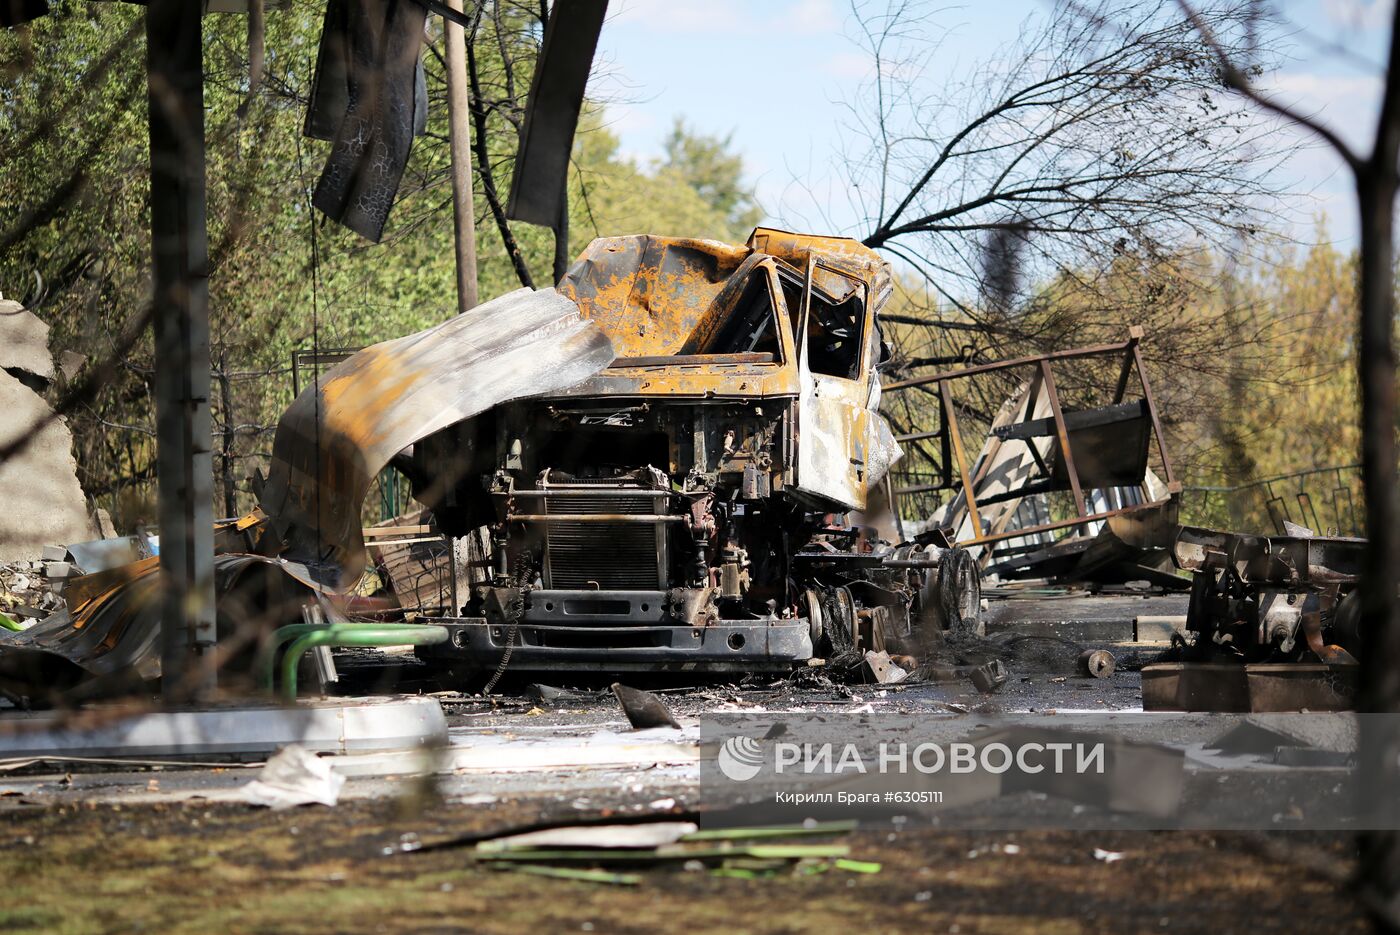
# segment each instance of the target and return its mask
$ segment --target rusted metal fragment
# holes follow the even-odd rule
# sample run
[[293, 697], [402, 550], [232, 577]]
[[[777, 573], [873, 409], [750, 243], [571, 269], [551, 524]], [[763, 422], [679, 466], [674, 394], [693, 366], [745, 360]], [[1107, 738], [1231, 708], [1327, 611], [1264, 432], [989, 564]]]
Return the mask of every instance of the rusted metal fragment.
[[637, 730], [661, 727], [681, 728], [679, 724], [666, 706], [656, 694], [616, 683], [612, 683], [611, 690], [621, 705], [632, 727]]
[[908, 676], [908, 671], [893, 660], [888, 652], [871, 650], [865, 652], [864, 658], [867, 680], [876, 684], [891, 684], [903, 681]]
[[1181, 526], [1172, 555], [1182, 570], [1197, 572], [1211, 568], [1213, 558], [1233, 566], [1236, 574], [1248, 582], [1258, 584], [1278, 584], [1301, 583], [1354, 585], [1359, 579], [1361, 557], [1367, 540], [1350, 537], [1310, 536], [1265, 536], [1228, 532], [1193, 526]]
[[279, 421], [269, 476], [259, 501], [273, 540], [264, 539], [263, 548], [310, 564], [329, 587], [340, 591], [356, 582], [365, 568], [360, 509], [373, 477], [397, 454], [424, 437], [509, 400], [560, 391], [603, 370], [615, 357], [604, 331], [580, 317], [577, 304], [557, 292], [521, 289], [486, 303], [425, 331], [365, 348], [335, 367], [316, 385], [302, 392]]
[[[799, 269], [806, 267], [813, 253], [818, 254], [823, 262], [871, 285], [870, 305], [877, 311], [884, 306], [892, 290], [892, 274], [889, 264], [876, 252], [851, 238], [795, 233], [761, 227], [754, 230], [747, 243], [751, 248], [779, 258]], [[813, 283], [840, 300], [851, 293], [851, 280], [819, 267], [813, 271]]]
[[978, 691], [984, 693], [992, 693], [1001, 688], [1008, 680], [1009, 674], [1005, 666], [1000, 659], [994, 658], [973, 669], [970, 675], [971, 682]]
[[1115, 671], [1116, 661], [1112, 654], [1106, 650], [1098, 649], [1089, 649], [1081, 653], [1077, 660], [1077, 665], [1080, 675], [1087, 677], [1100, 678], [1110, 678]]
[[1293, 663], [1354, 664], [1363, 642], [1352, 596], [1359, 579], [1359, 564], [1366, 540], [1337, 537], [1299, 536], [1260, 536], [1181, 526], [1173, 556], [1179, 568], [1192, 572], [1192, 595], [1185, 624], [1190, 640], [1164, 654], [1162, 662]]

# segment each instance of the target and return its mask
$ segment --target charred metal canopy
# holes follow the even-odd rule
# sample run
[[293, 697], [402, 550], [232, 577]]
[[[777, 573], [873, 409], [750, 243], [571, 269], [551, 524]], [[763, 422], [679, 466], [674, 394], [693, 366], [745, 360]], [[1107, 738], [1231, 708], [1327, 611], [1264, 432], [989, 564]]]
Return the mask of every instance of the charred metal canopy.
[[365, 348], [334, 368], [322, 381], [302, 392], [279, 421], [269, 477], [259, 500], [274, 539], [263, 547], [323, 567], [323, 578], [331, 587], [353, 584], [364, 569], [360, 509], [373, 477], [398, 453], [428, 435], [512, 398], [563, 389], [603, 369], [615, 356], [603, 332], [579, 316], [576, 305], [551, 290], [538, 292], [522, 289], [483, 304], [432, 329]]

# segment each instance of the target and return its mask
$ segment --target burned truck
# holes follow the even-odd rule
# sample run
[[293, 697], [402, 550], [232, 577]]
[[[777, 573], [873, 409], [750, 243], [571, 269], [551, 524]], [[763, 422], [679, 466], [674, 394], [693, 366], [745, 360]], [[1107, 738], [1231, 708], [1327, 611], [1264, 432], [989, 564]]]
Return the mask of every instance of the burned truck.
[[[888, 264], [855, 241], [759, 229], [744, 247], [710, 241], [639, 236], [594, 240], [556, 288], [607, 335], [617, 356], [603, 371], [563, 391], [509, 401], [417, 444], [407, 473], [430, 484], [445, 464], [463, 459], [460, 480], [427, 499], [442, 529], [461, 536], [480, 526], [490, 527], [491, 579], [473, 590], [447, 644], [426, 651], [469, 665], [496, 666], [508, 651], [511, 667], [741, 671], [784, 670], [811, 659], [870, 649], [909, 651], [926, 632], [974, 616], [979, 602], [975, 571], [934, 547], [896, 546], [860, 520], [900, 451], [878, 410], [883, 346], [877, 317], [892, 288]], [[938, 601], [941, 568], [944, 585], [960, 591], [952, 601]]]
[[[450, 614], [419, 619], [448, 628], [451, 639], [419, 653], [461, 669], [730, 672], [786, 671], [815, 659], [858, 661], [865, 650], [913, 655], [949, 627], [974, 626], [980, 600], [977, 570], [968, 553], [930, 543], [902, 543], [884, 497], [887, 471], [901, 452], [878, 409], [884, 348], [877, 316], [892, 292], [889, 264], [854, 240], [757, 229], [745, 245], [652, 236], [605, 237], [590, 244], [553, 292], [520, 290], [467, 314], [483, 324], [473, 340], [455, 324], [366, 349], [332, 371], [318, 394], [302, 394], [279, 428], [272, 476], [264, 492], [264, 553], [315, 554], [308, 566], [338, 569], [328, 587], [346, 587], [360, 573], [358, 504], [377, 463], [391, 463], [407, 476], [442, 534], [485, 544]], [[453, 364], [453, 348], [473, 348], [480, 358]], [[519, 349], [526, 339], [541, 342], [538, 354]], [[521, 336], [507, 341], [491, 331], [510, 328]], [[539, 314], [543, 324], [526, 326], [519, 318]], [[482, 344], [508, 352], [480, 354]]]

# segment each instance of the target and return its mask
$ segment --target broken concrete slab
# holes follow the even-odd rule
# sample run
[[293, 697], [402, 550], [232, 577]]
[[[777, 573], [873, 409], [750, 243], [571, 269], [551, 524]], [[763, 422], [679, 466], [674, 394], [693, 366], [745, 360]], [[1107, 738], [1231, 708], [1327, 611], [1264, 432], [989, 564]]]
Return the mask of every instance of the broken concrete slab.
[[56, 374], [53, 359], [48, 346], [49, 326], [17, 302], [0, 298], [0, 369], [31, 375], [46, 383], [54, 381]]
[[87, 360], [86, 356], [70, 350], [64, 350], [58, 354], [58, 370], [65, 380], [72, 381], [76, 379]]
[[93, 537], [83, 492], [78, 480], [71, 435], [62, 418], [55, 418], [47, 402], [7, 371], [0, 374], [0, 447], [29, 434], [29, 443], [0, 465], [0, 500], [6, 507], [0, 519], [0, 562], [37, 559], [48, 544], [87, 540]]

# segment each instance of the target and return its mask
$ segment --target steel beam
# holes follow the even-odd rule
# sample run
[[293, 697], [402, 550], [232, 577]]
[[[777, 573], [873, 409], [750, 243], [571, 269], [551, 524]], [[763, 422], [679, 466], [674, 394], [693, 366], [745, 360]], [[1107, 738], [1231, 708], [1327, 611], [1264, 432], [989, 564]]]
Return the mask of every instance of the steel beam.
[[162, 685], [166, 700], [196, 700], [214, 688], [213, 649], [215, 638], [209, 336], [201, 4], [178, 0], [150, 0], [146, 10], [151, 187], [152, 268], [159, 521], [162, 588]]

